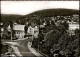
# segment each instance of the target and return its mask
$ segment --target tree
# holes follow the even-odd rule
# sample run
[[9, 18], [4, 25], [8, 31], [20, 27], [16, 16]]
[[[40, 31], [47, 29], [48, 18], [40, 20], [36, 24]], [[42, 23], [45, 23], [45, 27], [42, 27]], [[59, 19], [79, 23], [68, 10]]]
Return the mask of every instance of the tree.
[[14, 22], [10, 21], [10, 26], [12, 30], [13, 28], [13, 23]]
[[6, 39], [10, 40], [11, 38], [11, 32], [6, 30], [3, 32], [3, 34], [1, 38], [6, 40]]
[[27, 34], [28, 26], [27, 24], [24, 28], [25, 34]]
[[66, 49], [68, 45], [72, 40], [70, 36], [68, 36], [70, 35], [66, 33], [64, 34], [63, 34], [61, 38], [60, 38], [58, 42], [60, 42], [58, 43], [64, 45], [64, 49]]
[[44, 36], [42, 32], [43, 31], [39, 31], [38, 38], [38, 39], [40, 43], [43, 39], [44, 41]]
[[51, 23], [49, 27], [50, 27], [50, 30], [54, 30], [58, 28], [57, 27], [54, 22], [54, 21], [51, 20]]
[[65, 27], [63, 25], [59, 24], [59, 26], [57, 28], [59, 32], [61, 32], [62, 35], [67, 32]]
[[4, 53], [8, 52], [8, 45], [4, 45], [0, 44], [1, 48], [1, 54], [6, 54]]
[[[45, 31], [48, 32], [51, 30], [53, 30], [57, 29], [57, 27], [54, 22], [55, 21], [49, 20], [47, 20], [47, 25], [45, 27]], [[51, 25], [50, 22], [49, 21], [51, 21]]]
[[69, 27], [69, 24], [66, 22], [68, 21], [64, 21], [62, 24], [65, 28], [67, 31]]
[[[46, 47], [44, 48], [45, 50], [45, 52], [50, 53], [50, 49], [52, 48], [54, 44], [57, 44], [60, 37], [61, 37], [61, 33], [57, 30], [52, 30], [50, 31], [46, 34], [44, 38], [45, 42], [43, 45]], [[44, 45], [44, 44], [45, 44], [46, 45]]]
[[79, 29], [77, 29], [74, 31], [76, 35], [79, 34]]

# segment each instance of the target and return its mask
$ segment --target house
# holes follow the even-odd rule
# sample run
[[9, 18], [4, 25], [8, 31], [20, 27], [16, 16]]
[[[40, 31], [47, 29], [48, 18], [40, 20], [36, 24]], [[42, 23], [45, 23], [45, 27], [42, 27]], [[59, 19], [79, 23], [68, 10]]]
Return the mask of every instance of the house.
[[44, 28], [45, 26], [46, 25], [47, 25], [45, 21], [44, 24], [43, 22], [40, 26], [39, 24], [40, 28]]
[[39, 30], [38, 26], [33, 26], [35, 27], [29, 26], [28, 28], [28, 32], [27, 30], [28, 34], [29, 34], [35, 37], [36, 38], [38, 38]]
[[13, 26], [14, 35], [14, 38], [20, 38], [18, 39], [24, 38], [25, 33], [24, 30], [25, 25], [17, 25], [19, 24]]
[[71, 23], [69, 23], [69, 30], [72, 30], [79, 29], [79, 24], [75, 22]]
[[10, 24], [7, 28], [7, 30], [11, 32], [11, 29]]
[[31, 26], [28, 27], [28, 32], [27, 30], [28, 34], [33, 35], [34, 35], [34, 28]]
[[75, 22], [71, 23], [69, 23], [69, 30], [66, 31], [71, 35], [75, 35], [75, 32], [73, 32], [77, 29], [79, 29], [79, 24]]
[[25, 25], [22, 25], [15, 23], [13, 25], [13, 31], [11, 31], [11, 29], [10, 24], [7, 28], [7, 30], [11, 32], [13, 32], [12, 35], [13, 39], [18, 38], [19, 39], [24, 38], [24, 33], [25, 35], [24, 29]]
[[37, 26], [35, 26], [34, 29], [34, 37], [37, 38], [38, 38], [39, 31], [39, 27]]

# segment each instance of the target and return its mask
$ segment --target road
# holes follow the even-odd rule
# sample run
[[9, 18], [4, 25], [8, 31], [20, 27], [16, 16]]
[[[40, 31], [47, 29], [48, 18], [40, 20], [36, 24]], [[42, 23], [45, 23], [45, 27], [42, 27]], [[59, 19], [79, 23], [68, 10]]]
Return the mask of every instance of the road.
[[29, 39], [23, 39], [21, 40], [14, 41], [4, 42], [4, 43], [8, 44], [12, 47], [14, 51], [17, 56], [33, 56], [31, 57], [43, 56], [33, 48], [32, 48], [30, 44]]

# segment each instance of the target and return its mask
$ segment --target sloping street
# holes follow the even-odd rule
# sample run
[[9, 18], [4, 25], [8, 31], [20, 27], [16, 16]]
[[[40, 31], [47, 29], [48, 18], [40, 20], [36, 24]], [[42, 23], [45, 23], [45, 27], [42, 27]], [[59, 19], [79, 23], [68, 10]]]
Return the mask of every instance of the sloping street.
[[14, 42], [3, 42], [10, 45], [13, 49], [17, 57], [18, 56], [37, 56], [35, 57], [39, 56], [43, 56], [33, 48], [32, 48], [30, 44], [29, 39], [21, 39], [23, 40], [18, 40]]

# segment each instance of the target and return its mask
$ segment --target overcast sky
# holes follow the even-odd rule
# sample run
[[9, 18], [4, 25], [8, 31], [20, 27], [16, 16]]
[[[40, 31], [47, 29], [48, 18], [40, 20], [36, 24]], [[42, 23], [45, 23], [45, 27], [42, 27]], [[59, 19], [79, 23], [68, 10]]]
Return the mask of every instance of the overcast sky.
[[31, 13], [35, 11], [46, 9], [55, 8], [62, 8], [75, 9], [79, 10], [79, 1], [1, 1], [1, 14], [14, 14], [25, 15]]

